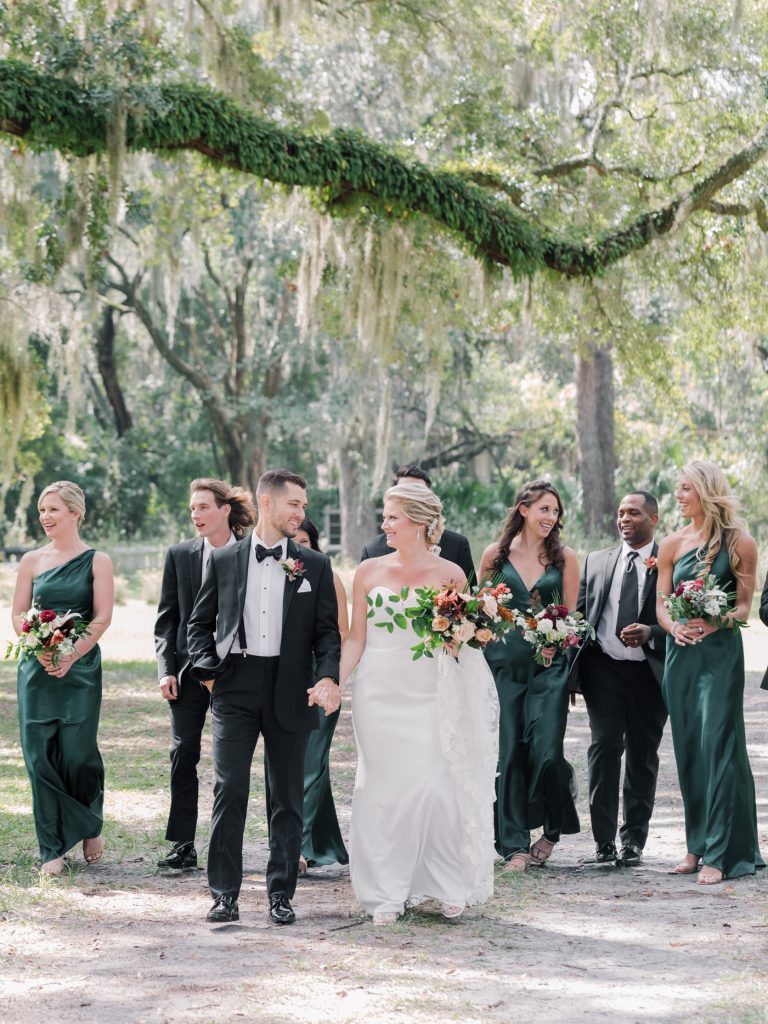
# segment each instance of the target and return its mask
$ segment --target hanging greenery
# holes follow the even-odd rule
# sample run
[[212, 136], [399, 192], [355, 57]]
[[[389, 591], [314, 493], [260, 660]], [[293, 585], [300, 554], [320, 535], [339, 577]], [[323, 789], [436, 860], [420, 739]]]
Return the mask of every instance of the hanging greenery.
[[558, 237], [530, 223], [507, 203], [466, 182], [460, 175], [436, 170], [415, 161], [408, 161], [359, 133], [339, 129], [320, 136], [287, 129], [246, 111], [214, 89], [192, 84], [164, 84], [126, 88], [117, 107], [112, 93], [102, 86], [90, 88], [16, 61], [0, 61], [0, 130], [38, 149], [55, 149], [79, 157], [115, 149], [114, 128], [117, 109], [127, 151], [195, 150], [217, 163], [282, 184], [320, 190], [329, 209], [339, 211], [362, 200], [370, 207], [390, 217], [429, 216], [462, 240], [472, 253], [490, 263], [508, 267], [515, 278], [529, 276], [546, 267], [568, 276], [591, 276], [680, 225], [694, 211], [706, 208], [716, 193], [746, 172], [768, 153], [768, 127], [748, 146], [661, 209], [641, 215], [625, 227], [589, 241]]

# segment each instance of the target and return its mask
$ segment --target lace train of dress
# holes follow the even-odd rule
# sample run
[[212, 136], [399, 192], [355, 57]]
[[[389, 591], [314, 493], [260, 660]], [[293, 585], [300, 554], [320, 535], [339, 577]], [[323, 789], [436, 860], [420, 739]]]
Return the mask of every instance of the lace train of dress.
[[[482, 903], [492, 895], [494, 851], [493, 820], [494, 785], [498, 754], [498, 702], [493, 679], [481, 652], [463, 648], [457, 661], [444, 654], [414, 662], [410, 648], [417, 641], [411, 629], [391, 632], [376, 626], [376, 616], [368, 621], [366, 648], [353, 684], [352, 711], [358, 750], [358, 766], [353, 797], [350, 842], [351, 881], [358, 900], [369, 913], [401, 912], [409, 897], [429, 897], [454, 906]], [[377, 587], [385, 599], [393, 592]]]

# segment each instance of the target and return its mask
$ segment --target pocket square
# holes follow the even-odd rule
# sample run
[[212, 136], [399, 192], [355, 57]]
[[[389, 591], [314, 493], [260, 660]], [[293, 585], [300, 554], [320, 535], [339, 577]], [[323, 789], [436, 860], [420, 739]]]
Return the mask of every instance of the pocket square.
[[304, 579], [298, 589], [297, 594], [303, 593], [307, 593], [311, 592], [311, 586], [308, 580]]

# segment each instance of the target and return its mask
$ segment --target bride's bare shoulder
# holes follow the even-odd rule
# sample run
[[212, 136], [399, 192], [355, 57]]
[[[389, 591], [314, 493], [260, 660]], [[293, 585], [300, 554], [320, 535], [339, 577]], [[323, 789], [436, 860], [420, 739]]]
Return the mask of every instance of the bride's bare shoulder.
[[466, 585], [466, 576], [462, 568], [457, 564], [444, 558], [440, 558], [438, 568], [440, 581], [441, 585], [450, 585], [460, 590]]

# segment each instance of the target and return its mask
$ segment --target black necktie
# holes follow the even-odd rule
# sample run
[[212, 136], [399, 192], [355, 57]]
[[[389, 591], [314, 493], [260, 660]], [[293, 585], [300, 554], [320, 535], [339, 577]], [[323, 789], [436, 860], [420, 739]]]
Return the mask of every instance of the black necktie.
[[630, 551], [627, 556], [625, 571], [623, 571], [615, 633], [618, 638], [626, 626], [636, 622], [638, 617], [638, 579], [636, 561], [638, 556], [636, 551]]
[[261, 544], [256, 543], [256, 554], [257, 562], [261, 563], [265, 559], [270, 556], [277, 560], [279, 560], [282, 556], [282, 545], [277, 545], [272, 548], [267, 548]]

